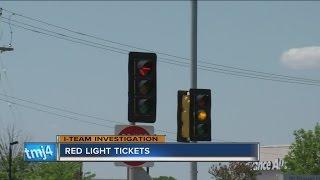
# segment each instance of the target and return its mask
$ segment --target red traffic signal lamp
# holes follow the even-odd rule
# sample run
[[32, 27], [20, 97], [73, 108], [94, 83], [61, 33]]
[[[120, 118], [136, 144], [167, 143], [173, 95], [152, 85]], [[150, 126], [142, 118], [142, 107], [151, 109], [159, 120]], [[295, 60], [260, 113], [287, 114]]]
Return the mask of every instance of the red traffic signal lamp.
[[190, 89], [190, 140], [193, 141], [211, 141], [211, 90], [209, 89]]
[[156, 99], [157, 101], [156, 94], [156, 61], [157, 57], [155, 53], [135, 52], [129, 52], [129, 64], [128, 69], [129, 75], [128, 80], [129, 78], [128, 85], [129, 89], [128, 94], [128, 118], [129, 122], [135, 122], [154, 123], [156, 120]]

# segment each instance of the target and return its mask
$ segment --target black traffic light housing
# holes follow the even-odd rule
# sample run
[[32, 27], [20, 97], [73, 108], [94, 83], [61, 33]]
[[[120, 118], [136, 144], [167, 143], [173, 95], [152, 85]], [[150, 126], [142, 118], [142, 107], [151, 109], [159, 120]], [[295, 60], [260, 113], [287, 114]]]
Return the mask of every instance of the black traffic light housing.
[[211, 141], [211, 90], [209, 89], [190, 89], [190, 140], [193, 141]]
[[128, 85], [129, 89], [128, 94], [128, 118], [129, 122], [133, 122], [154, 123], [156, 120], [156, 104], [157, 100], [156, 96], [157, 92], [156, 84], [157, 86], [156, 71], [156, 63], [157, 57], [155, 53], [135, 52], [129, 52], [128, 75]]
[[189, 138], [190, 138], [189, 134], [190, 132], [189, 128], [190, 124], [190, 112], [189, 114], [190, 106], [190, 96], [188, 95], [188, 91], [180, 90], [179, 90], [177, 96], [178, 103], [177, 101], [177, 142], [189, 142]]

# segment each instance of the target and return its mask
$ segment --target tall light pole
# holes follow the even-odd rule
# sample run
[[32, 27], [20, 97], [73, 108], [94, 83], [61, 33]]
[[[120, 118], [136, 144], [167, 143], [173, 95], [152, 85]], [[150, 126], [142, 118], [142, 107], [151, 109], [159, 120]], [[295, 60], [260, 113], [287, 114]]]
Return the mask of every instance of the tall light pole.
[[[197, 88], [197, 0], [191, 0], [191, 70], [191, 88]], [[190, 178], [192, 180], [197, 180], [197, 162], [191, 162], [190, 173], [191, 171]], [[195, 142], [197, 141], [192, 141]]]
[[10, 144], [9, 147], [9, 166], [8, 179], [11, 180], [12, 180], [12, 146], [19, 143], [17, 142], [19, 141], [15, 141], [8, 143]]

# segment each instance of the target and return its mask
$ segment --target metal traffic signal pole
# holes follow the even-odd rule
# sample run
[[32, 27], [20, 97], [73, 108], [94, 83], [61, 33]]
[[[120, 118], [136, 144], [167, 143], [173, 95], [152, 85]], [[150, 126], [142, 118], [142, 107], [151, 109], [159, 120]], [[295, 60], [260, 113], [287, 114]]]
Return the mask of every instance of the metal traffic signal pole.
[[[135, 171], [133, 170], [135, 170], [134, 167], [127, 167], [127, 180], [134, 180]], [[130, 122], [130, 125], [135, 125], [135, 122]]]
[[[197, 88], [197, 0], [191, 0], [191, 72], [191, 88]], [[197, 167], [197, 162], [191, 162], [190, 170], [191, 174], [190, 179], [193, 180], [197, 180], [197, 172], [198, 174]], [[197, 142], [195, 141], [191, 141], [195, 143]]]
[[[128, 95], [128, 120], [132, 126], [136, 125], [136, 122], [149, 123], [154, 123], [156, 120], [156, 104], [157, 98], [156, 93], [157, 88], [156, 83], [157, 79], [156, 74], [156, 64], [157, 56], [155, 53], [145, 52], [129, 52], [128, 75], [128, 89], [129, 87]], [[129, 166], [127, 169], [127, 180], [150, 180], [151, 178], [146, 171], [145, 171], [140, 167], [136, 167]]]

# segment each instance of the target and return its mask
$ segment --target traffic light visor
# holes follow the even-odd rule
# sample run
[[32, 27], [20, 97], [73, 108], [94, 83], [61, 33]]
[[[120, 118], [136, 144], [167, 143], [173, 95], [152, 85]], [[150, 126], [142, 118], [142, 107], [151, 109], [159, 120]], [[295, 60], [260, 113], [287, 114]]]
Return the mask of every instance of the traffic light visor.
[[137, 103], [137, 109], [139, 113], [139, 114], [143, 115], [147, 115], [150, 114], [153, 108], [152, 105], [153, 107], [153, 102], [152, 104], [151, 99], [139, 99]]
[[141, 80], [138, 85], [139, 91], [139, 92], [141, 95], [145, 95], [149, 94], [152, 90], [152, 82], [151, 84], [150, 80]]
[[203, 108], [205, 108], [207, 104], [208, 100], [208, 96], [206, 95], [197, 95], [196, 99], [198, 106], [198, 107]]
[[196, 128], [196, 134], [197, 132], [196, 136], [198, 136], [202, 137], [207, 136], [208, 132], [208, 126], [204, 124], [198, 124]]

